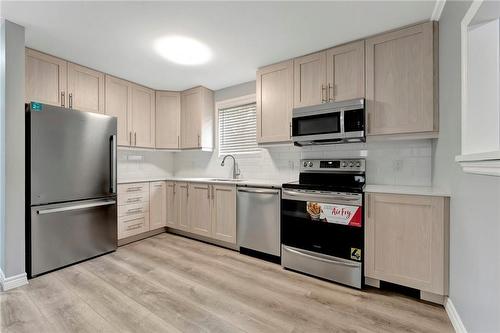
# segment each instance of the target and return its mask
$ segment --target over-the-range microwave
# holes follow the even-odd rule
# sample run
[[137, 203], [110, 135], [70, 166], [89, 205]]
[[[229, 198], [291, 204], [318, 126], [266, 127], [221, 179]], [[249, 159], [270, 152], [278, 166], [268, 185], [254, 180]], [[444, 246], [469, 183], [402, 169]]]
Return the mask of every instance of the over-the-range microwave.
[[295, 145], [299, 146], [333, 144], [337, 143], [358, 142], [362, 142], [366, 141], [365, 132], [365, 100], [361, 98], [346, 101], [326, 103], [312, 106], [297, 108], [293, 109], [292, 126], [292, 139]]

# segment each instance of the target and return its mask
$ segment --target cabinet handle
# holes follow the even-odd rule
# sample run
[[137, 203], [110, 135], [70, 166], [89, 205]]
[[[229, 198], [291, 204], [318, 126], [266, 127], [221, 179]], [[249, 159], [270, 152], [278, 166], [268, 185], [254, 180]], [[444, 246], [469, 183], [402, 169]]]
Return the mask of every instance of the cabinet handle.
[[137, 146], [136, 136], [136, 132], [134, 132], [134, 146]]
[[129, 145], [132, 146], [132, 133], [130, 130], [129, 135]]
[[200, 134], [198, 134], [198, 147], [202, 146], [200, 144]]
[[189, 185], [186, 185], [186, 196], [189, 196]]
[[136, 192], [141, 190], [143, 188], [139, 186], [135, 186], [137, 187], [131, 187], [127, 189], [127, 192]]
[[367, 217], [369, 218], [371, 217], [370, 200], [370, 196], [368, 193], [366, 196], [367, 201], [366, 199], [366, 203]]
[[289, 125], [289, 134], [291, 140], [292, 137], [292, 122], [290, 122]]
[[73, 98], [72, 93], [69, 93], [69, 108], [72, 109], [73, 103], [72, 104], [73, 100], [72, 102]]
[[212, 187], [212, 199], [215, 199], [215, 192], [213, 184]]
[[127, 226], [127, 231], [129, 230], [133, 230], [141, 228], [143, 223], [142, 222], [140, 223]]
[[141, 197], [134, 197], [136, 198], [131, 198], [127, 199], [127, 203], [132, 203], [139, 202], [141, 199]]
[[366, 132], [369, 133], [371, 132], [371, 114], [369, 111], [367, 114], [367, 125]]
[[211, 194], [211, 187], [213, 186], [209, 185], [208, 184], [207, 193], [207, 199], [210, 199], [211, 195], [210, 192]]
[[178, 136], [177, 144], [177, 148], [180, 148], [180, 136]]
[[61, 106], [64, 107], [65, 107], [65, 92], [63, 91], [61, 91]]
[[329, 83], [328, 84], [328, 100], [329, 102], [334, 101], [334, 97], [333, 99], [334, 93], [334, 85]]
[[322, 84], [321, 87], [321, 99], [322, 103], [328, 102], [327, 101], [327, 99], [325, 99], [326, 86]]
[[173, 193], [175, 196], [176, 192], [176, 183], [174, 183], [173, 186]]
[[135, 213], [142, 212], [142, 208], [135, 208], [133, 209], [129, 209], [128, 208], [127, 213]]

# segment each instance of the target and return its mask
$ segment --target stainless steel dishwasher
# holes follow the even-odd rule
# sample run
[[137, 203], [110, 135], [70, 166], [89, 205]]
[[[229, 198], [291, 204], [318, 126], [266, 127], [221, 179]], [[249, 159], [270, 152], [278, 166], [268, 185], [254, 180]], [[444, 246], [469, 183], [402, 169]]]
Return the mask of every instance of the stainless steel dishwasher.
[[238, 187], [237, 192], [237, 238], [240, 249], [247, 249], [274, 256], [279, 257], [281, 245], [280, 236], [280, 200], [281, 190], [274, 188], [244, 187]]

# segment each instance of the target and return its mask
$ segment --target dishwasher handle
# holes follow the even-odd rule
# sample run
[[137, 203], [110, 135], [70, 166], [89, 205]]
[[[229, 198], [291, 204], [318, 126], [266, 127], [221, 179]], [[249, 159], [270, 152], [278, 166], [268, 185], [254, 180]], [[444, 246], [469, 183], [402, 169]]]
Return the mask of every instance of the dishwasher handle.
[[238, 188], [237, 191], [240, 192], [250, 193], [261, 194], [268, 194], [279, 195], [280, 191], [279, 190], [265, 189], [247, 188]]

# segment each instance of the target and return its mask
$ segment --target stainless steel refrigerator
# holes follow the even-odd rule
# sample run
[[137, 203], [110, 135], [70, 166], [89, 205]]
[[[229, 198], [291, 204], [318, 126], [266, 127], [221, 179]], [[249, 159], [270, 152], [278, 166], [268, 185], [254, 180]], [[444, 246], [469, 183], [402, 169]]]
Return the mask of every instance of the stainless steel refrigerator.
[[26, 105], [26, 188], [27, 205], [26, 218], [26, 263], [28, 275], [32, 277], [93, 257], [116, 250], [117, 243], [116, 156], [116, 141], [117, 121], [115, 117], [79, 111], [32, 102]]

